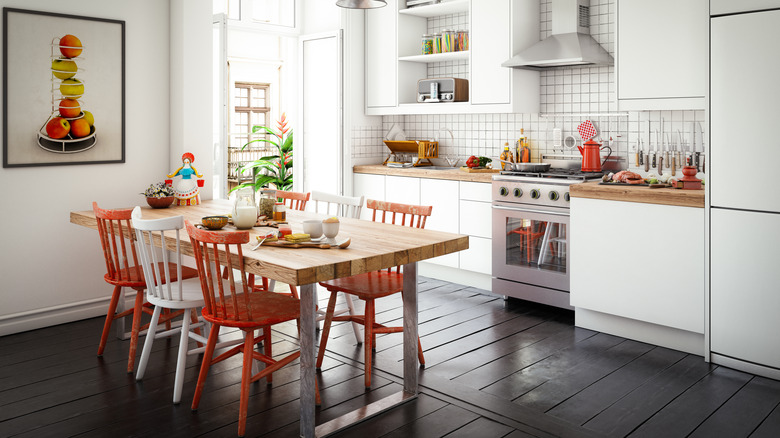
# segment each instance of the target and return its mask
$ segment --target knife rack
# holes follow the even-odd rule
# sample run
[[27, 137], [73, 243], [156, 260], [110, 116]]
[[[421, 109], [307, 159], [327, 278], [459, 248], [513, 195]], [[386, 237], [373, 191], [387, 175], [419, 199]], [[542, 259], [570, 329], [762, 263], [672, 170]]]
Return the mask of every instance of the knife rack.
[[438, 158], [438, 141], [425, 141], [421, 140], [417, 141], [391, 141], [385, 140], [384, 143], [391, 151], [387, 158], [384, 160], [383, 165], [386, 165], [392, 155], [397, 153], [406, 154], [417, 154], [417, 159], [413, 165], [414, 167], [425, 166], [432, 166], [433, 164], [430, 158]]

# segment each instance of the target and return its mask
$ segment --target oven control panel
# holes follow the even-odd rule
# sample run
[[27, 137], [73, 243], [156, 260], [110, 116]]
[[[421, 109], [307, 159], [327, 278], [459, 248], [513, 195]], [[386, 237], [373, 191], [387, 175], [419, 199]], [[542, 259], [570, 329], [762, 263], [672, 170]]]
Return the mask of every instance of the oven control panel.
[[492, 185], [493, 201], [533, 205], [542, 205], [563, 208], [569, 208], [570, 201], [569, 186], [580, 182], [581, 181], [555, 180], [535, 178], [500, 177], [496, 176], [493, 180]]

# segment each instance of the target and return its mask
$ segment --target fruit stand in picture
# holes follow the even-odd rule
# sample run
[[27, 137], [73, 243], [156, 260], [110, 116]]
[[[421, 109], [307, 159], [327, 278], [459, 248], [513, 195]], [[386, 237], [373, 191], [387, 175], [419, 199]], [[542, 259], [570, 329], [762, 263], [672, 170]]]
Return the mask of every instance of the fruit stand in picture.
[[38, 145], [48, 151], [59, 153], [73, 153], [85, 151], [95, 146], [97, 140], [93, 114], [85, 109], [84, 104], [85, 84], [77, 76], [82, 69], [77, 65], [85, 59], [79, 57], [83, 51], [82, 43], [76, 36], [68, 34], [60, 38], [53, 38], [52, 43], [51, 67], [52, 77], [51, 93], [52, 99], [52, 112], [38, 133]]

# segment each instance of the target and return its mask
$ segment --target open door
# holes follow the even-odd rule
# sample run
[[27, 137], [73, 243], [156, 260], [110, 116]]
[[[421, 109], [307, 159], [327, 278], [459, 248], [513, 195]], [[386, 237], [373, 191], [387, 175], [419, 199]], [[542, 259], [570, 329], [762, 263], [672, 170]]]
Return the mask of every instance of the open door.
[[308, 192], [313, 189], [336, 194], [343, 194], [343, 98], [342, 87], [343, 79], [342, 58], [343, 43], [342, 30], [335, 32], [300, 37], [299, 52], [301, 69], [299, 95], [299, 112], [302, 116], [301, 127], [295, 134], [294, 157], [297, 175], [302, 175], [302, 179], [296, 176], [296, 190]]

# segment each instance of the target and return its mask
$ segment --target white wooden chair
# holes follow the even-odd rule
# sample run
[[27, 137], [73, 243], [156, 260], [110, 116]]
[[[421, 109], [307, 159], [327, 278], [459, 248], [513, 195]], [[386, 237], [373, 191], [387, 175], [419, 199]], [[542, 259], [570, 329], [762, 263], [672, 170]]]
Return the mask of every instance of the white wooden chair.
[[[333, 215], [341, 217], [360, 218], [365, 196], [355, 197], [350, 197], [315, 191], [311, 191], [311, 199], [316, 213], [323, 213], [327, 215]], [[352, 298], [349, 294], [342, 294], [347, 305], [347, 309], [341, 309], [333, 314], [338, 315], [348, 312], [351, 316], [355, 314]], [[355, 337], [357, 343], [362, 343], [362, 338], [360, 332], [360, 324], [352, 321], [353, 330]], [[320, 309], [318, 312], [317, 322], [325, 320], [325, 310]]]
[[[182, 276], [182, 258], [180, 242], [180, 231], [184, 226], [183, 216], [158, 219], [142, 219], [140, 207], [135, 207], [132, 213], [132, 224], [135, 232], [139, 257], [143, 270], [147, 288], [147, 301], [155, 306], [142, 351], [136, 377], [137, 381], [143, 378], [154, 340], [160, 338], [180, 334], [180, 339], [175, 377], [173, 403], [179, 403], [181, 399], [186, 360], [186, 356], [203, 352], [208, 339], [195, 331], [206, 324], [198, 315], [197, 310], [204, 306], [204, 299], [199, 277], [178, 281]], [[157, 328], [161, 313], [165, 309], [184, 310], [181, 325], [157, 333]], [[154, 242], [166, 238], [165, 231], [175, 231], [175, 262], [167, 250], [160, 250], [154, 246]], [[190, 337], [205, 346], [188, 350]], [[176, 269], [153, 269], [152, 266], [160, 266], [161, 261], [165, 267], [175, 263]], [[220, 344], [221, 347], [243, 342], [239, 339]]]

